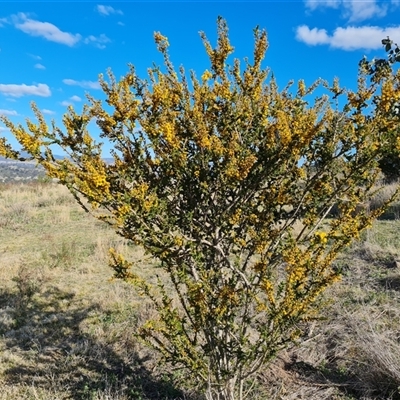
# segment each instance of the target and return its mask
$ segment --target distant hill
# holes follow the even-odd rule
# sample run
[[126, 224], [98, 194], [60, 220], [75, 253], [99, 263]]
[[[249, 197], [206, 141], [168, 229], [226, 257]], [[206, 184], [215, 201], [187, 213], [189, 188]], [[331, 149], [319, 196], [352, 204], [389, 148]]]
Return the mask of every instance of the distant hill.
[[[15, 163], [16, 162], [20, 162], [15, 160], [5, 158], [5, 157], [0, 156], [0, 161], [7, 162]], [[25, 158], [29, 158], [30, 156], [27, 152], [21, 151], [20, 153], [21, 157]], [[57, 159], [62, 159], [66, 157], [59, 155], [58, 155], [54, 155], [54, 158]], [[33, 163], [35, 162], [33, 161], [32, 161]]]
[[[11, 182], [25, 181], [27, 182], [40, 179], [46, 176], [44, 168], [41, 166], [36, 164], [36, 161], [18, 161], [0, 156], [0, 183]], [[114, 158], [102, 158], [108, 165], [114, 162]], [[29, 154], [21, 151], [21, 156], [25, 158], [29, 158]], [[54, 155], [54, 159], [64, 159], [65, 156], [58, 155]]]
[[43, 166], [37, 165], [35, 161], [22, 162], [9, 159], [5, 159], [4, 157], [0, 157], [0, 183], [2, 182], [31, 181], [46, 177], [45, 176], [45, 172]]
[[[21, 161], [18, 161], [11, 159], [6, 158], [2, 156], [0, 156], [0, 162], [13, 163], [18, 163]], [[109, 164], [114, 162], [114, 158], [110, 157], [104, 157], [103, 160], [108, 164]], [[54, 158], [58, 160], [64, 159], [65, 157], [66, 156], [57, 155], [53, 155]], [[25, 158], [29, 158], [30, 157], [28, 153], [25, 152], [21, 152], [21, 157]], [[25, 164], [25, 162], [30, 163], [35, 163], [35, 161], [24, 161]]]

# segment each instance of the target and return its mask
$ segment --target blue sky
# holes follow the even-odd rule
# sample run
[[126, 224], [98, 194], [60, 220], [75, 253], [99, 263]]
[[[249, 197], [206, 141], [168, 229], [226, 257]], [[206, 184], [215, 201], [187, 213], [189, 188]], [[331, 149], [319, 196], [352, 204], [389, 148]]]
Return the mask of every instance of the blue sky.
[[[199, 77], [210, 66], [198, 32], [203, 30], [214, 46], [216, 38], [216, 20], [219, 15], [227, 20], [231, 42], [235, 49], [234, 56], [242, 60], [247, 56], [251, 59], [253, 47], [253, 28], [258, 25], [268, 32], [269, 47], [264, 65], [270, 67], [282, 89], [289, 80], [305, 79], [307, 86], [319, 77], [332, 81], [337, 75], [342, 85], [356, 89], [357, 63], [365, 54], [368, 58], [385, 56], [380, 40], [388, 36], [400, 45], [400, 0], [374, 1], [351, 0], [301, 1], [200, 1], [60, 2], [40, 2], [20, 1], [6, 2], [0, 0], [0, 113], [19, 123], [32, 116], [29, 104], [34, 100], [50, 122], [53, 118], [59, 126], [69, 104], [79, 112], [86, 100], [85, 93], [104, 99], [97, 77], [111, 68], [117, 79], [128, 71], [127, 63], [133, 63], [142, 79], [147, 76], [147, 70], [153, 63], [162, 64], [162, 59], [154, 46], [153, 33], [158, 30], [169, 39], [171, 60], [176, 67], [183, 65], [187, 71], [194, 69]], [[0, 136], [6, 137], [14, 144], [11, 134], [0, 123]], [[104, 156], [108, 156], [107, 144], [104, 149]], [[93, 135], [98, 134], [93, 124]]]

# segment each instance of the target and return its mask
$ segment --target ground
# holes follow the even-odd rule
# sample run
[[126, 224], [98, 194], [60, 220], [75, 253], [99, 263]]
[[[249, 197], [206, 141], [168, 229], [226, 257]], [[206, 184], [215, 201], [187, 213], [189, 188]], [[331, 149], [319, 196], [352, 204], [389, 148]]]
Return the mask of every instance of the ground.
[[[136, 267], [151, 282], [161, 272], [140, 249], [121, 239], [108, 227], [84, 212], [65, 188], [57, 184], [36, 182], [28, 184], [2, 184], [0, 190], [0, 400], [11, 399], [114, 399], [177, 399], [198, 400], [203, 398], [189, 387], [190, 377], [168, 365], [159, 364], [154, 354], [135, 339], [133, 333], [138, 326], [153, 310], [128, 284], [112, 279], [112, 272], [108, 265], [108, 247], [114, 247], [128, 258], [136, 260]], [[400, 399], [400, 345], [399, 341], [400, 311], [400, 220], [380, 220], [335, 262], [343, 272], [343, 280], [327, 291], [324, 297], [324, 311], [321, 319], [310, 323], [305, 337], [294, 347], [280, 354], [271, 365], [260, 372], [250, 390], [250, 399]], [[393, 212], [386, 216], [393, 219]]]

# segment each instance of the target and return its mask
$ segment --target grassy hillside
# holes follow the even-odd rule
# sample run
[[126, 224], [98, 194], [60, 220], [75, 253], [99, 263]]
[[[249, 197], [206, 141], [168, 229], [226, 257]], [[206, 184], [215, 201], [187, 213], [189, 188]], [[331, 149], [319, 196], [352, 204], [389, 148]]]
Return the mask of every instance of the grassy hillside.
[[[172, 367], [159, 365], [154, 355], [135, 340], [132, 334], [139, 323], [152, 313], [150, 305], [137, 296], [133, 288], [122, 282], [111, 280], [112, 273], [107, 264], [109, 247], [115, 247], [129, 258], [136, 260], [136, 268], [150, 280], [162, 275], [156, 265], [137, 248], [124, 241], [111, 230], [80, 209], [66, 189], [56, 184], [33, 183], [29, 184], [0, 184], [0, 399], [116, 399], [202, 399], [188, 388], [184, 393], [177, 388], [188, 387], [191, 378]], [[322, 320], [312, 323], [302, 346], [295, 347], [280, 355], [270, 367], [260, 373], [251, 389], [251, 399], [400, 399], [400, 221], [395, 219], [398, 208], [393, 207], [386, 216], [390, 219], [379, 221], [336, 262], [343, 270], [343, 280], [327, 292], [324, 300], [326, 304]]]

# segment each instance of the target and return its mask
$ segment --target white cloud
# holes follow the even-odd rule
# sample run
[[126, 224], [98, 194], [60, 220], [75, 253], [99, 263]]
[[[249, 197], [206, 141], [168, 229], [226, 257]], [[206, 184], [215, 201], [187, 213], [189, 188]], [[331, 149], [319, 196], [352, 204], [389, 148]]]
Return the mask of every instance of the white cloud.
[[[13, 24], [15, 28], [20, 30], [27, 34], [38, 37], [42, 37], [49, 41], [50, 41], [66, 45], [71, 47], [81, 41], [82, 41], [86, 44], [92, 44], [101, 49], [105, 48], [105, 43], [112, 42], [104, 33], [99, 36], [90, 35], [83, 39], [79, 33], [75, 34], [68, 32], [61, 31], [58, 27], [51, 23], [47, 22], [42, 22], [28, 17], [28, 15], [24, 13], [19, 13], [16, 15], [12, 15], [9, 19]], [[33, 58], [39, 60], [42, 58], [33, 54], [28, 54]], [[112, 12], [105, 6], [101, 6], [106, 8], [102, 11]], [[114, 10], [111, 6], [110, 8], [116, 13], [123, 13], [116, 10]], [[1, 19], [0, 21], [0, 27], [1, 25]]]
[[47, 22], [43, 22], [28, 18], [24, 13], [20, 13], [16, 16], [11, 16], [15, 27], [16, 28], [32, 36], [42, 37], [50, 41], [70, 46], [74, 45], [81, 40], [81, 35], [62, 31], [56, 26], [52, 24]]
[[82, 99], [78, 96], [75, 95], [71, 97], [70, 98], [71, 101], [80, 102]]
[[306, 9], [307, 8], [311, 10], [314, 10], [319, 7], [321, 7], [338, 8], [341, 2], [340, 0], [328, 0], [324, 1], [310, 0], [305, 0]]
[[112, 14], [116, 14], [123, 15], [123, 13], [121, 10], [117, 9], [115, 9], [112, 7], [111, 6], [97, 5], [96, 10], [101, 14], [107, 16]]
[[7, 22], [8, 24], [8, 20], [5, 18], [0, 18], [0, 27], [3, 27]]
[[28, 55], [34, 59], [39, 60], [43, 59], [40, 57], [40, 56], [28, 53]]
[[72, 105], [74, 104], [68, 101], [62, 101], [60, 104], [63, 106], [67, 107]]
[[38, 63], [34, 65], [35, 68], [40, 69], [46, 69], [45, 66], [39, 63]]
[[390, 7], [396, 7], [400, 5], [400, 0], [394, 0], [382, 2], [375, 0], [362, 1], [358, 0], [328, 0], [324, 1], [316, 0], [305, 0], [305, 5], [308, 10], [313, 11], [319, 8], [337, 8], [341, 7], [343, 11], [343, 16], [350, 22], [358, 22], [373, 18], [384, 17], [388, 12]]
[[104, 49], [106, 46], [103, 44], [108, 43], [112, 41], [104, 34], [101, 34], [101, 35], [97, 37], [93, 35], [91, 35], [85, 38], [84, 41], [85, 44], [93, 44], [97, 47], [101, 49]]
[[0, 132], [5, 132], [9, 130], [9, 129], [4, 127], [0, 127]]
[[[120, 26], [125, 26], [125, 24], [123, 22], [119, 21], [116, 23]], [[399, 1], [400, 1], [400, 0], [399, 0]]]
[[54, 111], [47, 109], [43, 109], [40, 111], [44, 114], [50, 115], [54, 115], [55, 113]]
[[383, 17], [387, 14], [388, 8], [388, 4], [384, 4], [380, 6], [374, 1], [357, 1], [353, 0], [348, 2], [343, 2], [346, 8], [345, 15], [349, 20], [349, 22], [353, 22], [366, 20], [370, 18], [377, 17]]
[[304, 25], [297, 28], [296, 35], [296, 39], [310, 45], [315, 45], [328, 44], [333, 48], [337, 48], [350, 51], [350, 50], [363, 49], [378, 49], [382, 48], [381, 40], [386, 37], [389, 36], [393, 41], [398, 42], [400, 41], [400, 26], [387, 28], [383, 28], [375, 26], [367, 26], [357, 27], [351, 26], [344, 28], [340, 27], [335, 29], [332, 35], [328, 35], [325, 29], [321, 29], [315, 28], [311, 29]]
[[15, 84], [0, 84], [0, 92], [7, 96], [16, 97], [21, 97], [27, 95], [35, 95], [43, 97], [49, 97], [51, 94], [50, 88], [45, 84], [31, 85], [19, 84], [21, 85]]
[[324, 44], [329, 43], [329, 37], [325, 29], [320, 29], [316, 28], [310, 29], [306, 25], [302, 25], [297, 28], [296, 33], [296, 39], [307, 44], [312, 45]]
[[16, 116], [18, 115], [17, 111], [13, 110], [0, 109], [0, 115], [12, 116]]
[[71, 79], [63, 79], [63, 83], [67, 85], [78, 86], [79, 86], [83, 88], [94, 89], [100, 89], [101, 87], [99, 83], [95, 81], [85, 81], [87, 80], [78, 81]]

